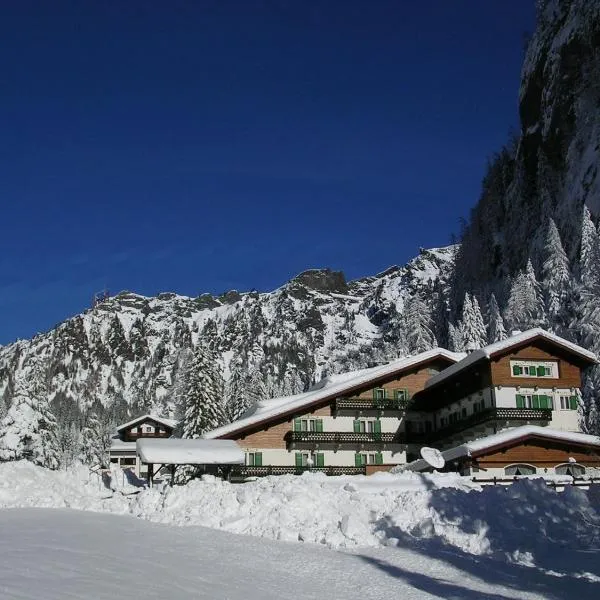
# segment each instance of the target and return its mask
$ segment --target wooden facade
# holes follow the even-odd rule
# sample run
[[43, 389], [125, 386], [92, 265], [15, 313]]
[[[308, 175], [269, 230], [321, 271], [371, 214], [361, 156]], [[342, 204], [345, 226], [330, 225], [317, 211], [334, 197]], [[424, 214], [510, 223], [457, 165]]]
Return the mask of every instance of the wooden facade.
[[472, 454], [471, 459], [472, 463], [481, 469], [498, 469], [514, 464], [528, 464], [537, 468], [544, 468], [551, 469], [559, 465], [575, 461], [577, 463], [585, 467], [600, 467], [600, 439], [597, 447], [583, 445], [561, 440], [553, 440], [537, 436], [531, 436], [521, 440], [515, 441], [500, 447], [477, 452]]
[[[581, 388], [581, 361], [577, 360], [572, 354], [568, 354], [557, 347], [553, 347], [545, 341], [534, 341], [528, 346], [510, 351], [502, 355], [493, 358], [490, 362], [491, 383], [494, 385], [531, 387], [543, 384], [544, 387]], [[523, 360], [556, 362], [558, 366], [558, 378], [542, 378], [514, 377], [510, 365], [511, 360]]]
[[[296, 417], [312, 418], [328, 416], [334, 417], [339, 416], [334, 404], [341, 394], [335, 394], [319, 401], [312, 406], [304, 407], [295, 411], [291, 411], [242, 430], [223, 436], [223, 439], [232, 439], [240, 441], [245, 448], [252, 449], [286, 449], [286, 437], [293, 429], [293, 422]], [[374, 398], [376, 389], [383, 389], [390, 400], [394, 399], [397, 391], [406, 391], [410, 397], [422, 390], [427, 380], [434, 374], [454, 363], [450, 360], [440, 356], [424, 363], [358, 387], [349, 387], [342, 395], [347, 398], [357, 398], [369, 400]]]

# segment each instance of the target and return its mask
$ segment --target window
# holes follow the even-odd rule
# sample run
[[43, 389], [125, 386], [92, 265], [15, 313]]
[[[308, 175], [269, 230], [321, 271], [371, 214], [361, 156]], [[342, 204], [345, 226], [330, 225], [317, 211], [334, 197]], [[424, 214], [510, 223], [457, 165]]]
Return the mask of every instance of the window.
[[555, 474], [568, 475], [574, 477], [580, 477], [584, 476], [586, 471], [585, 467], [576, 463], [567, 463], [560, 465], [555, 466]]
[[543, 394], [516, 394], [516, 408], [541, 409], [553, 409], [553, 397]]
[[536, 468], [530, 465], [524, 464], [516, 464], [507, 466], [504, 470], [506, 475], [514, 476], [525, 475], [532, 475], [536, 473]]
[[559, 401], [560, 399], [560, 404], [561, 410], [577, 410], [578, 406], [578, 401], [577, 396], [569, 396], [561, 395]]
[[324, 454], [322, 453], [297, 452], [295, 455], [295, 467], [324, 467]]
[[246, 464], [249, 466], [262, 466], [262, 452], [250, 452], [246, 454]]
[[353, 423], [353, 429], [354, 433], [372, 433], [377, 434], [381, 433], [381, 423], [379, 419], [374, 420], [355, 420]]
[[367, 465], [383, 464], [383, 459], [381, 451], [376, 453], [359, 453], [355, 454], [355, 466], [359, 467]]
[[409, 394], [407, 389], [398, 389], [394, 391], [396, 401], [397, 400], [403, 402], [409, 400]]
[[119, 459], [115, 457], [111, 457], [110, 462], [114, 464], [117, 464], [119, 461]]
[[558, 375], [558, 365], [554, 362], [542, 362], [544, 363], [525, 361], [511, 361], [511, 372], [514, 377], [519, 377], [538, 378], [542, 377], [549, 378], [556, 378]]
[[383, 388], [375, 388], [373, 391], [374, 399], [377, 400], [382, 400], [386, 398], [386, 390]]
[[311, 432], [323, 432], [323, 419], [305, 418], [298, 418], [294, 420], [294, 431]]
[[122, 457], [124, 458], [120, 458], [120, 465], [123, 466], [135, 466], [136, 464], [136, 458], [134, 457], [131, 458], [127, 457]]

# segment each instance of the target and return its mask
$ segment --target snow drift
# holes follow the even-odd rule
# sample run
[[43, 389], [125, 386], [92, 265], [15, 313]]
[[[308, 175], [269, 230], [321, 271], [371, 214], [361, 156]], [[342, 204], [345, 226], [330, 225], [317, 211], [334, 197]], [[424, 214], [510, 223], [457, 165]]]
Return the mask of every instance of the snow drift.
[[[369, 477], [329, 477], [319, 474], [273, 477], [237, 485], [210, 478], [180, 487], [147, 489], [137, 488], [125, 481], [123, 485], [108, 485], [97, 475], [92, 475], [84, 468], [66, 472], [52, 472], [23, 461], [0, 464], [0, 507], [65, 507], [130, 515], [153, 522], [183, 526], [201, 526], [278, 540], [310, 542], [338, 549], [409, 546], [437, 552], [443, 547], [469, 555], [484, 556], [523, 565], [540, 567], [558, 574], [570, 569], [583, 577], [600, 582], [597, 554], [600, 543], [600, 490], [569, 489], [559, 493], [551, 489], [541, 480], [524, 480], [511, 486], [478, 488], [456, 475], [382, 474]], [[115, 471], [113, 478], [124, 477]]]

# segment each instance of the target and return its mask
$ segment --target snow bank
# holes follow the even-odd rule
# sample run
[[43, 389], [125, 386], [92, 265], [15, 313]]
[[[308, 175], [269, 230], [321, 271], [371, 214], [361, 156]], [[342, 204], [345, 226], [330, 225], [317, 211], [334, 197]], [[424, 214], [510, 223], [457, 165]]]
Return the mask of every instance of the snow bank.
[[424, 545], [442, 545], [470, 555], [487, 555], [506, 561], [533, 566], [540, 560], [558, 572], [563, 571], [566, 551], [582, 565], [600, 546], [600, 490], [593, 488], [588, 491], [570, 488], [560, 493], [551, 489], [541, 480], [524, 480], [509, 486], [477, 488], [470, 482], [452, 474], [425, 475], [414, 473], [392, 474], [382, 473], [369, 477], [327, 477], [321, 474], [269, 477], [244, 484], [230, 484], [208, 476], [182, 487], [145, 489], [136, 494], [126, 494], [123, 489], [112, 492], [92, 475], [90, 479], [83, 468], [68, 473], [48, 471], [25, 462], [0, 464], [0, 507], [65, 507], [132, 515], [148, 521], [181, 526], [195, 525], [278, 540], [312, 542], [335, 548], [383, 547]]

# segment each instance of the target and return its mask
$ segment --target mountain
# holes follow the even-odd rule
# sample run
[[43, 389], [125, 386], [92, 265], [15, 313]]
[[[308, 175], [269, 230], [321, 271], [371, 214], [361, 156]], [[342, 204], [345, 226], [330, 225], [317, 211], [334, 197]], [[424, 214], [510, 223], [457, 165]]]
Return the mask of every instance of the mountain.
[[[153, 298], [125, 292], [100, 302], [93, 308], [62, 323], [47, 333], [0, 348], [0, 413], [6, 414], [19, 398], [33, 395], [22, 387], [35, 380], [50, 400], [56, 420], [81, 427], [88, 411], [110, 415], [111, 422], [150, 410], [172, 415], [177, 403], [178, 386], [191, 353], [200, 343], [216, 353], [226, 382], [234, 372], [260, 373], [260, 389], [253, 394], [271, 396], [300, 392], [325, 375], [395, 358], [410, 351], [404, 343], [402, 312], [407, 298], [422, 294], [432, 312], [445, 299], [455, 248], [448, 247], [423, 251], [404, 267], [393, 267], [378, 275], [348, 282], [342, 273], [325, 269], [305, 271], [276, 290], [267, 293], [231, 291], [218, 297], [207, 294], [192, 298], [166, 292]], [[28, 428], [27, 416], [19, 426], [19, 435]]]
[[460, 274], [457, 296], [459, 300], [466, 290], [479, 291], [489, 288], [506, 295], [508, 278], [525, 267], [529, 257], [538, 275], [542, 266], [540, 257], [549, 217], [555, 221], [571, 264], [575, 268], [580, 246], [583, 205], [587, 205], [596, 220], [600, 215], [600, 2], [596, 0], [537, 0], [537, 29], [528, 44], [522, 70], [519, 97], [520, 130], [490, 162], [479, 201], [473, 211], [462, 240], [462, 251], [457, 261], [457, 270]]

